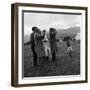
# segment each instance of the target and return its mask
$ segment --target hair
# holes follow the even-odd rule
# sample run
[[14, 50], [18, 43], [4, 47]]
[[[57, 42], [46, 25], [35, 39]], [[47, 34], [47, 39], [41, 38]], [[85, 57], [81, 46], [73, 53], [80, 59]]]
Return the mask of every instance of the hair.
[[32, 26], [32, 31], [36, 31], [34, 30], [37, 29], [37, 27], [35, 25], [33, 28]]
[[42, 32], [46, 32], [45, 28]]

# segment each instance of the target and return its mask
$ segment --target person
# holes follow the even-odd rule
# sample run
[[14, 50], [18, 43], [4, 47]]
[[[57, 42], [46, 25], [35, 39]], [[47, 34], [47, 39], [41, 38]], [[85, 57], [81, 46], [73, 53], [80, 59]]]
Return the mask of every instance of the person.
[[37, 65], [37, 55], [35, 49], [35, 41], [34, 36], [37, 29], [37, 27], [32, 27], [32, 31], [33, 31], [31, 34], [30, 40], [31, 48], [33, 55], [33, 64], [35, 68]]
[[42, 33], [44, 37], [42, 41], [43, 41], [44, 51], [45, 49], [45, 55], [44, 60], [47, 61], [49, 60], [50, 51], [50, 47], [49, 42], [48, 35], [45, 29], [44, 31], [43, 29]]
[[57, 42], [58, 40], [56, 38], [56, 32], [57, 34], [56, 29], [52, 28], [49, 29], [50, 37], [50, 44], [52, 56], [52, 61], [55, 61], [56, 59], [57, 46]]
[[35, 34], [35, 48], [37, 55], [37, 57], [40, 64], [40, 61], [42, 61], [44, 57], [45, 53], [42, 40], [44, 37], [42, 34], [40, 29], [37, 29], [36, 33]]

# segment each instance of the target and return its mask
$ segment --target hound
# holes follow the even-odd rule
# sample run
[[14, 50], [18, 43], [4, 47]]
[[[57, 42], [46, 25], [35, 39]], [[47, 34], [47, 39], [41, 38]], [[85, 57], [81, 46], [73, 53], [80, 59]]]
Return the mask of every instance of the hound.
[[72, 51], [73, 51], [70, 41], [72, 41], [72, 38], [68, 36], [66, 37], [64, 37], [63, 41], [66, 41], [67, 50], [67, 54], [68, 53], [71, 58], [72, 56]]

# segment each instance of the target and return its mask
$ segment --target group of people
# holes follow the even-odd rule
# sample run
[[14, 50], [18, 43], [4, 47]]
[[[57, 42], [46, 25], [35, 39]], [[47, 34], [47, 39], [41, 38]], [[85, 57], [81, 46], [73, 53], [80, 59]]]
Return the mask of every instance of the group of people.
[[[57, 46], [57, 42], [61, 41], [60, 40], [56, 38], [56, 36], [57, 32], [55, 28], [50, 28], [49, 31], [48, 35], [46, 30], [42, 30], [42, 31], [37, 27], [32, 27], [32, 31], [30, 39], [31, 48], [33, 55], [33, 65], [36, 67], [38, 65], [38, 61], [42, 60], [47, 61], [49, 60], [50, 53], [52, 57], [52, 61], [55, 61], [56, 59]], [[67, 51], [70, 57], [72, 57], [72, 47], [70, 41], [73, 41], [71, 37], [67, 36], [63, 38], [62, 41], [66, 43], [67, 49]]]
[[31, 48], [33, 55], [33, 62], [34, 66], [37, 66], [38, 65], [37, 60], [42, 60], [42, 59], [46, 61], [50, 60], [49, 59], [50, 52], [52, 56], [52, 61], [55, 61], [56, 59], [57, 45], [57, 43], [58, 39], [57, 41], [56, 36], [57, 32], [55, 28], [50, 28], [49, 31], [49, 38], [46, 30], [42, 30], [42, 31], [37, 27], [32, 27], [32, 31], [30, 39]]

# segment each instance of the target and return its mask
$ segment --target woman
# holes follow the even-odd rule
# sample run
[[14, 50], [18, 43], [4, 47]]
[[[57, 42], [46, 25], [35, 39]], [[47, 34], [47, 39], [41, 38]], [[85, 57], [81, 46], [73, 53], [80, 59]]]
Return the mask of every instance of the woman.
[[43, 44], [42, 40], [44, 37], [41, 33], [40, 29], [37, 29], [35, 33], [35, 49], [37, 54], [37, 58], [40, 60], [42, 60], [45, 54]]
[[51, 27], [49, 31], [50, 35], [50, 44], [52, 56], [52, 61], [55, 61], [56, 59], [57, 46], [57, 42], [58, 40], [56, 38], [56, 32], [57, 34], [56, 29], [52, 28]]

